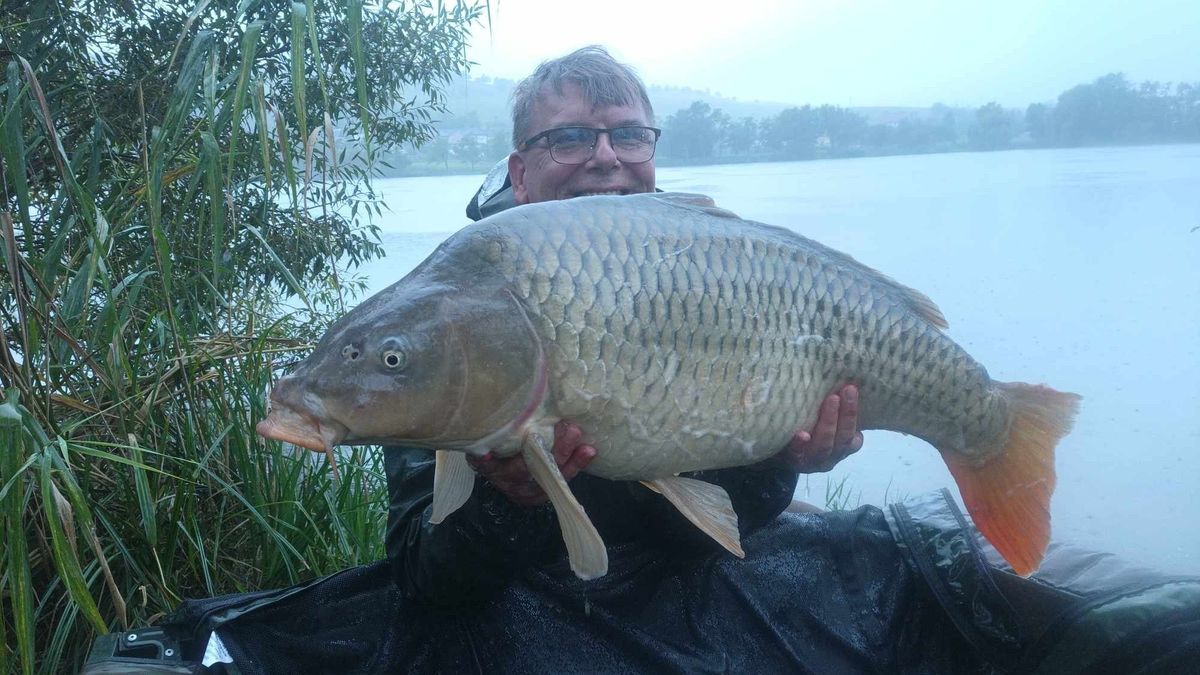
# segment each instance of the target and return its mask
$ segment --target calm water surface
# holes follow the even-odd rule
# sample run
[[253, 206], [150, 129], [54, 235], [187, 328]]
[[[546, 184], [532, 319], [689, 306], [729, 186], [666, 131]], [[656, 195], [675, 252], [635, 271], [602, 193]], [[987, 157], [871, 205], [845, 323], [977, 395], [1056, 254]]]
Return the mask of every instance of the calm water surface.
[[[839, 249], [931, 296], [950, 322], [949, 334], [1000, 380], [1039, 382], [1084, 395], [1081, 416], [1058, 450], [1058, 486], [1052, 507], [1055, 539], [1113, 552], [1163, 570], [1200, 573], [1200, 379], [1200, 145], [932, 155], [828, 161], [660, 169], [661, 189], [706, 193], [743, 217], [790, 228]], [[360, 270], [377, 290], [399, 279], [449, 234], [466, 223], [464, 208], [482, 176], [392, 179], [380, 183], [391, 211], [380, 223], [389, 257]], [[829, 474], [834, 484], [846, 477], [856, 500], [876, 504], [954, 484], [939, 456], [926, 443], [891, 432], [868, 432], [864, 449]], [[830, 481], [820, 475], [801, 481], [798, 496], [821, 504]]]

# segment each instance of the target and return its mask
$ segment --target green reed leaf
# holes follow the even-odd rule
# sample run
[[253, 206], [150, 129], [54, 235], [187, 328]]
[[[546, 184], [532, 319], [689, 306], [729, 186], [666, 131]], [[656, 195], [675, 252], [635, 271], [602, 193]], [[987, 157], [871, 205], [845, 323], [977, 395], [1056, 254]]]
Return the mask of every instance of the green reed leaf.
[[74, 517], [70, 503], [62, 495], [54, 480], [52, 452], [48, 447], [43, 452], [40, 462], [41, 469], [39, 479], [46, 524], [51, 534], [51, 551], [54, 565], [72, 600], [80, 609], [96, 631], [107, 632], [108, 627], [101, 615], [86, 582], [73, 540]]
[[236, 83], [234, 87], [229, 151], [230, 155], [225, 181], [228, 185], [232, 179], [233, 168], [237, 165], [238, 140], [242, 129], [242, 118], [245, 107], [245, 99], [249, 84], [251, 72], [258, 52], [258, 45], [263, 26], [262, 20], [250, 23], [246, 28], [241, 41], [241, 58]]
[[365, 63], [365, 58], [363, 48], [363, 5], [362, 0], [348, 0], [347, 5], [347, 17], [349, 29], [349, 43], [355, 76], [355, 90], [358, 107], [358, 114], [362, 129], [362, 136], [367, 155], [368, 165], [372, 162], [373, 156], [370, 129], [370, 120]]
[[215, 138], [209, 131], [201, 132], [202, 149], [199, 169], [205, 175], [210, 212], [209, 216], [210, 236], [210, 260], [214, 287], [219, 288], [222, 266], [222, 257], [226, 251], [225, 234], [225, 199], [222, 180], [221, 161], [221, 154]]
[[271, 193], [273, 189], [272, 178], [269, 129], [267, 123], [266, 106], [263, 80], [256, 80], [254, 84], [254, 105], [255, 125], [258, 132], [261, 155], [261, 164], [265, 185], [266, 192]]
[[7, 78], [6, 86], [8, 95], [4, 112], [3, 124], [0, 128], [0, 137], [3, 141], [0, 151], [6, 171], [6, 180], [17, 198], [18, 216], [27, 231], [32, 227], [29, 215], [31, 203], [25, 158], [26, 153], [23, 130], [23, 111], [27, 88], [21, 83], [19, 65], [15, 62], [10, 62], [6, 68]]
[[306, 16], [308, 12], [306, 5], [301, 2], [291, 2], [291, 83], [293, 91], [293, 100], [299, 128], [299, 135], [302, 140], [308, 137], [307, 112], [305, 93], [306, 84], [304, 55], [305, 51], [305, 30], [307, 23]]
[[[24, 486], [24, 475], [32, 463], [24, 427], [23, 410], [18, 406], [17, 391], [8, 391], [6, 400], [0, 404], [0, 447], [5, 448], [0, 454], [0, 481], [4, 486], [0, 494], [0, 520], [2, 520], [7, 554], [7, 571], [2, 578], [11, 609], [12, 623], [17, 646], [15, 658], [23, 673], [33, 673], [35, 648], [34, 631], [35, 622], [32, 578], [24, 520], [28, 495], [25, 489], [11, 489], [17, 485]], [[6, 620], [0, 615], [0, 624]], [[9, 644], [6, 637], [2, 645]]]

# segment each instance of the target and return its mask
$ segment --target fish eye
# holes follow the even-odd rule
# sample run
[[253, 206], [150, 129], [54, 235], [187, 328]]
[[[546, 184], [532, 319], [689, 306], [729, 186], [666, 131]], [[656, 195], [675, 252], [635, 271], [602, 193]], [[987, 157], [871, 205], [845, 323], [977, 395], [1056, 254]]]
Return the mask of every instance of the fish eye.
[[407, 362], [407, 354], [403, 350], [396, 348], [393, 348], [383, 351], [381, 357], [385, 366], [390, 369], [402, 369]]
[[344, 359], [352, 360], [357, 360], [361, 354], [360, 350], [354, 344], [346, 344], [343, 348], [341, 353]]
[[390, 370], [401, 370], [408, 365], [410, 344], [404, 336], [391, 336], [383, 339], [379, 346], [378, 354], [383, 365]]

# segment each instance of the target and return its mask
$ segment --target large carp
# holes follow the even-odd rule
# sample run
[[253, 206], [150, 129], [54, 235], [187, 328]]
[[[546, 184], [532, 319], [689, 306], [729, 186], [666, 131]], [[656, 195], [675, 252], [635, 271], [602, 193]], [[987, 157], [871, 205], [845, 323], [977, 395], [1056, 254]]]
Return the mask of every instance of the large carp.
[[902, 431], [923, 438], [941, 452], [979, 529], [1021, 575], [1037, 569], [1048, 541], [1054, 446], [1070, 429], [1080, 397], [1035, 385], [993, 382], [981, 365], [941, 332], [947, 323], [931, 300], [842, 254], [790, 231], [743, 220], [699, 195], [648, 194], [588, 197], [523, 206], [487, 218], [456, 233], [402, 280], [363, 302], [333, 325], [310, 356], [272, 389], [270, 415], [256, 427], [261, 435], [328, 453], [337, 444], [400, 444], [437, 450], [433, 522], [439, 522], [468, 499], [475, 479], [464, 454], [523, 455], [532, 475], [555, 506], [573, 570], [584, 579], [607, 572], [606, 548], [547, 451], [555, 422], [575, 421], [598, 452], [586, 472], [609, 479], [643, 481], [728, 549], [741, 556], [736, 515], [723, 488], [676, 474], [759, 462], [779, 452], [797, 430], [811, 427], [828, 392], [847, 380], [860, 388], [860, 428]]

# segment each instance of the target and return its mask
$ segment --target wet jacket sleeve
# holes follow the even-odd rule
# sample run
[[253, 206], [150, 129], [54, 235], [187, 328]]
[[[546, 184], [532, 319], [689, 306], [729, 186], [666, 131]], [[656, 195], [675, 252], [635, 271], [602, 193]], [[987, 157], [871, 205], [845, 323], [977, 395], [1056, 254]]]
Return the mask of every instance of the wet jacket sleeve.
[[390, 447], [384, 450], [390, 504], [386, 540], [386, 547], [397, 585], [404, 596], [440, 605], [453, 606], [478, 602], [505, 585], [515, 572], [554, 552], [558, 530], [553, 510], [548, 504], [533, 509], [514, 505], [482, 479], [477, 479], [471, 498], [439, 525], [430, 525], [434, 466], [433, 455], [425, 450]]

